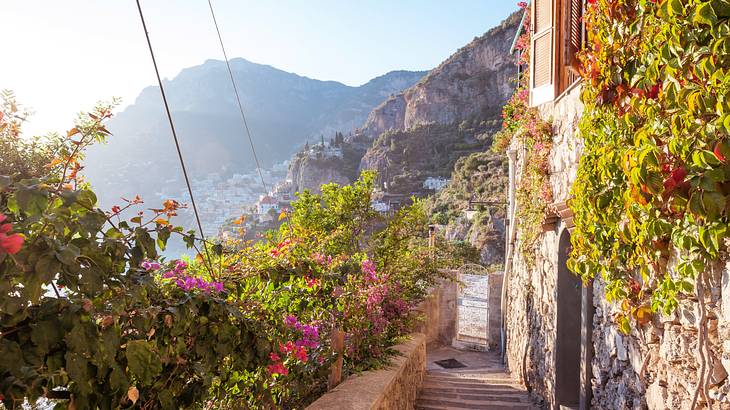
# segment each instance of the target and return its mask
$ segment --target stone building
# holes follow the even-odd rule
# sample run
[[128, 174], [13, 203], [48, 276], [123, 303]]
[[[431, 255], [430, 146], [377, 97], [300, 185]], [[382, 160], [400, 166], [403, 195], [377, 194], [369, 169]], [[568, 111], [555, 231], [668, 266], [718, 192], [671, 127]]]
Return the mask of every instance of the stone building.
[[[696, 302], [689, 299], [680, 302], [680, 307], [673, 316], [656, 315], [650, 325], [626, 335], [619, 332], [613, 318], [619, 308], [606, 301], [604, 287], [600, 277], [584, 284], [565, 266], [571, 246], [572, 214], [569, 207], [570, 189], [575, 179], [583, 144], [578, 127], [583, 108], [580, 98], [581, 81], [575, 69], [575, 54], [582, 46], [585, 35], [581, 17], [585, 5], [582, 0], [533, 0], [528, 10], [531, 23], [530, 105], [537, 108], [542, 118], [552, 120], [553, 143], [549, 161], [549, 178], [553, 201], [549, 206], [534, 259], [530, 260], [520, 251], [521, 234], [511, 222], [507, 237], [507, 255], [502, 297], [503, 317], [503, 351], [508, 368], [524, 382], [533, 395], [551, 409], [569, 408], [622, 409], [689, 409], [699, 379], [698, 328], [699, 315]], [[706, 386], [716, 408], [730, 408], [728, 374], [730, 370], [730, 278], [727, 265], [722, 263], [708, 269], [707, 295], [709, 339], [712, 347], [708, 359], [709, 379]], [[525, 148], [514, 140], [508, 150], [510, 176], [509, 203], [510, 221], [514, 221], [516, 210], [521, 206], [515, 195], [525, 164]]]

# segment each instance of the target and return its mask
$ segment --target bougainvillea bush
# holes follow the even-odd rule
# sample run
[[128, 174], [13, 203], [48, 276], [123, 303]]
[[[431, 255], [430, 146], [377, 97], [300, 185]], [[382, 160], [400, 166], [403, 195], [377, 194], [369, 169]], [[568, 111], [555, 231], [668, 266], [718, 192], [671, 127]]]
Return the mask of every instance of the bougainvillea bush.
[[647, 323], [655, 311], [672, 312], [678, 305], [678, 300], [692, 294], [704, 273], [724, 250], [728, 236], [730, 180], [730, 100], [730, 2], [722, 0], [590, 0], [587, 6], [585, 20], [589, 42], [582, 59], [584, 113], [580, 126], [586, 149], [581, 159], [571, 205], [575, 215], [571, 269], [587, 280], [600, 274], [606, 282], [608, 297], [622, 306], [624, 314], [616, 318], [624, 331], [629, 331], [632, 318], [641, 325]]
[[524, 159], [515, 194], [517, 205], [515, 218], [520, 236], [520, 249], [527, 263], [534, 263], [537, 240], [542, 231], [541, 226], [545, 219], [547, 207], [552, 201], [552, 189], [549, 183], [548, 159], [552, 146], [552, 128], [550, 123], [542, 119], [537, 109], [529, 106], [529, 71], [527, 67], [529, 63], [530, 33], [529, 5], [525, 2], [521, 2], [517, 5], [527, 12], [522, 28], [523, 32], [514, 45], [520, 56], [518, 63], [522, 68], [522, 74], [517, 80], [517, 89], [502, 109], [503, 127], [496, 135], [492, 150], [496, 152], [505, 152], [515, 140], [519, 142], [520, 149], [524, 149]]
[[[127, 198], [107, 212], [98, 208], [93, 190], [81, 177], [83, 149], [110, 136], [103, 123], [113, 114], [108, 104], [80, 116], [72, 130], [55, 138], [52, 152], [29, 143], [20, 136], [21, 117], [7, 103], [0, 114], [0, 136], [4, 157], [31, 158], [44, 164], [16, 172], [9, 166], [0, 177], [0, 399], [7, 409], [45, 397], [53, 400], [57, 408], [300, 408], [323, 392], [335, 354], [329, 340], [334, 329], [345, 333], [344, 373], [372, 368], [387, 361], [390, 347], [408, 332], [414, 318], [412, 310], [438, 276], [438, 264], [425, 247], [426, 216], [418, 202], [386, 220], [369, 207], [374, 175], [365, 173], [353, 186], [325, 185], [321, 195], [302, 193], [279, 232], [272, 232], [261, 242], [203, 243], [197, 236], [173, 225], [175, 213], [184, 205], [170, 199], [159, 207], [146, 208], [142, 198]], [[184, 261], [167, 259], [162, 254], [168, 239], [179, 234], [199, 257]]]

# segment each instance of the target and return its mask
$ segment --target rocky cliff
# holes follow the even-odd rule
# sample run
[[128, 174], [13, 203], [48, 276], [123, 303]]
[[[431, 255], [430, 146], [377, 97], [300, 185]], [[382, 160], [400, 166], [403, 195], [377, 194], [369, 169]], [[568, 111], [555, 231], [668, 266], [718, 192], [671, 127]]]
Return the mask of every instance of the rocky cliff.
[[474, 116], [485, 116], [494, 114], [510, 96], [514, 88], [513, 81], [516, 71], [514, 58], [509, 52], [521, 15], [516, 12], [499, 25], [460, 49], [428, 74], [412, 87], [387, 99], [370, 113], [366, 122], [357, 134], [359, 138], [375, 139], [382, 133], [389, 130], [406, 130], [416, 126], [431, 123], [443, 124], [463, 121]]
[[391, 97], [371, 112], [364, 126], [355, 133], [352, 140], [361, 142], [372, 141], [372, 145], [361, 160], [360, 169], [376, 169], [390, 188], [400, 194], [416, 194], [424, 180], [430, 176], [449, 176], [457, 159], [475, 152], [485, 151], [491, 146], [492, 136], [501, 125], [501, 108], [514, 90], [515, 60], [509, 52], [512, 40], [519, 24], [520, 14], [514, 13], [499, 25], [459, 50], [413, 86], [401, 93]]
[[303, 150], [292, 157], [289, 166], [287, 179], [292, 180], [293, 192], [300, 192], [306, 190], [318, 193], [322, 184], [330, 183], [347, 184], [357, 179], [359, 161], [365, 151], [366, 147], [359, 144], [343, 143], [336, 146], [322, 146], [318, 145], [310, 149]]

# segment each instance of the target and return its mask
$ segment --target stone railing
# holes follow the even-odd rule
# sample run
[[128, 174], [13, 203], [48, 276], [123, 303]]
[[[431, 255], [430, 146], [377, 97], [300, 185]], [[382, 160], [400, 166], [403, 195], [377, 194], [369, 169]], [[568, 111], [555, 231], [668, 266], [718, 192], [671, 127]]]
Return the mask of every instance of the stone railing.
[[421, 333], [413, 333], [407, 342], [394, 347], [398, 354], [385, 369], [365, 372], [348, 378], [342, 383], [310, 405], [307, 410], [371, 410], [412, 409], [417, 395], [422, 385], [426, 369], [426, 336]]

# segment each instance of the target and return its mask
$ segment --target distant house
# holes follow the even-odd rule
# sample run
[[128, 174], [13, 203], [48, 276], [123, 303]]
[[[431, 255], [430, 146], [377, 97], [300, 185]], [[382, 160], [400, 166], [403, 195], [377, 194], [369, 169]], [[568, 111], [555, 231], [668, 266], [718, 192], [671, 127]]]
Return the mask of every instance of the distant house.
[[381, 213], [388, 213], [390, 210], [390, 205], [382, 201], [377, 200], [373, 200], [372, 202], [371, 200], [371, 205], [374, 210]]
[[270, 196], [266, 195], [267, 196], [262, 196], [257, 204], [257, 209], [258, 213], [263, 215], [268, 214], [271, 210], [275, 211], [275, 212], [279, 210], [279, 202], [274, 198]]
[[423, 183], [423, 188], [431, 190], [438, 191], [444, 188], [450, 181], [450, 179], [439, 177], [428, 177]]

